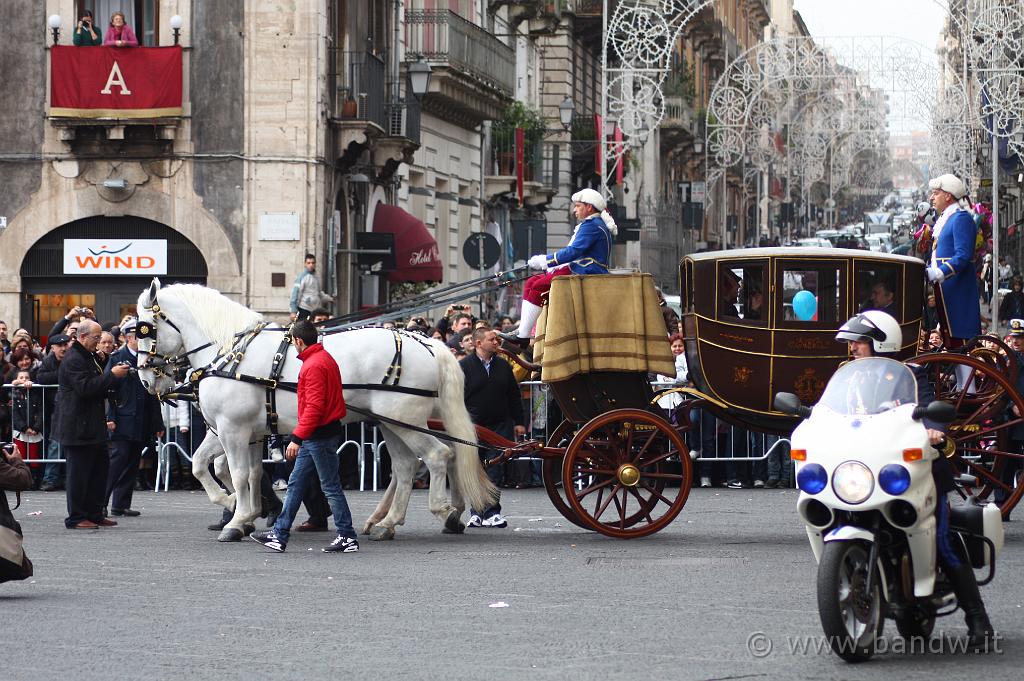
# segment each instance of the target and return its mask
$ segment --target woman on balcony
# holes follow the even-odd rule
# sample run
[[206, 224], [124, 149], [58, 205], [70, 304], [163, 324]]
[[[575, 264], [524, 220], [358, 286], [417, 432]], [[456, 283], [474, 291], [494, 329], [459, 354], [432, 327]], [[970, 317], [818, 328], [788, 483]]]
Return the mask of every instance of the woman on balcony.
[[129, 46], [134, 47], [139, 45], [133, 29], [125, 23], [125, 15], [120, 11], [115, 11], [111, 16], [110, 26], [107, 30], [103, 43], [104, 46], [111, 46], [124, 47]]
[[93, 13], [90, 9], [85, 9], [82, 13], [81, 17], [77, 24], [76, 29], [73, 35], [73, 44], [76, 46], [100, 46], [103, 42], [100, 31], [94, 26]]

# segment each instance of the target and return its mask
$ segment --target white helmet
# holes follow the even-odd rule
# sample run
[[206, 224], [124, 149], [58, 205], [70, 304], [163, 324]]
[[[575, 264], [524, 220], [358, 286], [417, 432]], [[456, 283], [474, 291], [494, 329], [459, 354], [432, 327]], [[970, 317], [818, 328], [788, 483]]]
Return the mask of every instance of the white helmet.
[[893, 353], [900, 352], [902, 345], [902, 333], [898, 322], [890, 315], [880, 310], [867, 310], [852, 317], [842, 326], [836, 336], [837, 341], [870, 341], [875, 354]]

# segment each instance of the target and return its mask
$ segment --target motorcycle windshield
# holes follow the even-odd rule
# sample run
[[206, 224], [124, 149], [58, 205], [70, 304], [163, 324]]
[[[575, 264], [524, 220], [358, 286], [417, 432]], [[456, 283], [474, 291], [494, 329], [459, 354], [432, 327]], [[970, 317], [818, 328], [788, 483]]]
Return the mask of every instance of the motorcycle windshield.
[[842, 366], [831, 378], [819, 403], [842, 415], [869, 415], [878, 414], [905, 404], [917, 402], [917, 389], [915, 377], [907, 366], [892, 359], [872, 357], [854, 360]]

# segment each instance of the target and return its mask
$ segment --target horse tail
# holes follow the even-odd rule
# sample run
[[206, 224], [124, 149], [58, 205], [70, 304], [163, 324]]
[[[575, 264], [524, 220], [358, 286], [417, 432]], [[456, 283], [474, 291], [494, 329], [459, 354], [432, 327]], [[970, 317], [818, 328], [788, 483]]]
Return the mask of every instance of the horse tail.
[[[439, 409], [447, 433], [462, 440], [477, 441], [476, 431], [465, 406], [464, 397], [465, 376], [457, 361], [448, 349], [441, 346], [434, 350], [439, 364]], [[453, 483], [473, 508], [480, 510], [490, 507], [498, 498], [499, 492], [487, 476], [475, 447], [452, 441], [455, 454]]]

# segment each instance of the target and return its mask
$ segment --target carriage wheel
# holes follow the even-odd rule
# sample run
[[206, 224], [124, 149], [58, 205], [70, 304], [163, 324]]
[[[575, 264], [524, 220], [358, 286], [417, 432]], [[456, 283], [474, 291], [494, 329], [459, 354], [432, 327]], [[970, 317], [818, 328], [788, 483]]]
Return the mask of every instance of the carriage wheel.
[[988, 335], [982, 335], [974, 338], [967, 342], [962, 349], [958, 351], [985, 362], [991, 365], [1013, 385], [1016, 385], [1019, 368], [1015, 352], [996, 336]]
[[[546, 458], [542, 460], [542, 470], [545, 489], [553, 505], [567, 520], [584, 529], [593, 529], [588, 525], [584, 523], [569, 505], [563, 492], [561, 474], [564, 456], [555, 458]], [[564, 440], [570, 439], [576, 427], [575, 423], [568, 421], [563, 421], [552, 433], [548, 440], [548, 446], [562, 448], [566, 447], [560, 443]]]
[[975, 476], [979, 480], [976, 486], [958, 485], [958, 491], [962, 497], [973, 495], [986, 502], [991, 501], [999, 505], [1003, 516], [1007, 518], [1024, 493], [1020, 472], [1023, 454], [1013, 451], [1010, 436], [1015, 426], [1024, 424], [1024, 418], [1012, 415], [1010, 408], [1014, 406], [1024, 415], [1024, 399], [1006, 377], [990, 360], [954, 353], [931, 353], [914, 358], [911, 362], [926, 367], [935, 388], [937, 398], [952, 403], [956, 409], [957, 418], [947, 429], [957, 448], [950, 458], [957, 473]]
[[583, 425], [568, 446], [562, 465], [563, 488], [570, 506], [589, 529], [617, 538], [632, 538], [645, 536], [661, 530], [676, 517], [686, 502], [692, 482], [692, 465], [685, 442], [673, 426], [658, 416], [638, 409], [618, 409], [601, 415]]

